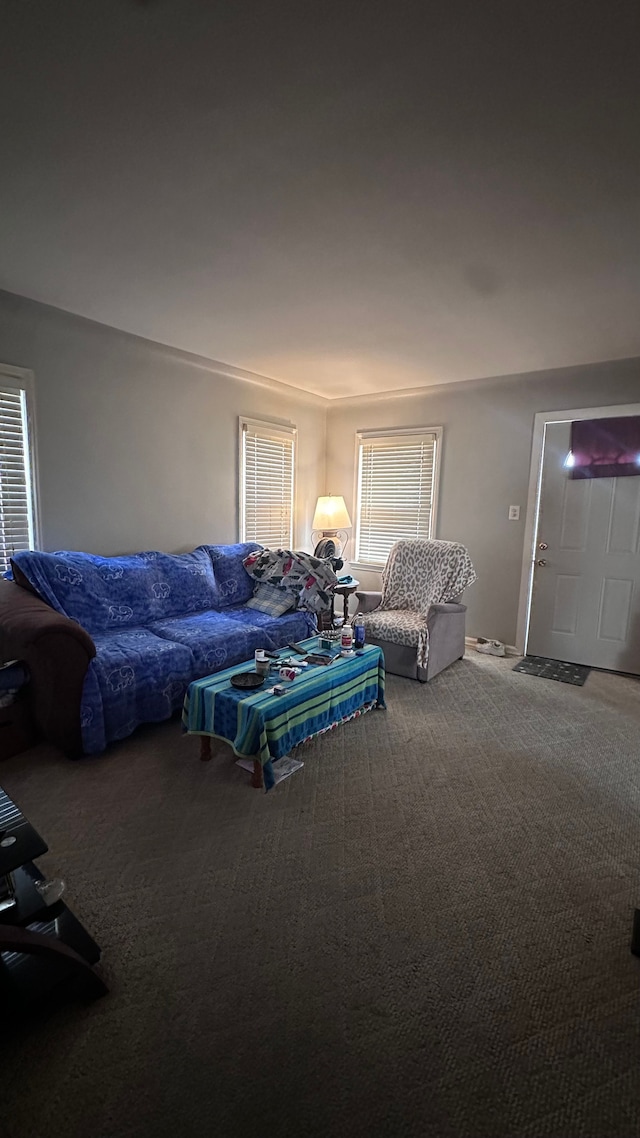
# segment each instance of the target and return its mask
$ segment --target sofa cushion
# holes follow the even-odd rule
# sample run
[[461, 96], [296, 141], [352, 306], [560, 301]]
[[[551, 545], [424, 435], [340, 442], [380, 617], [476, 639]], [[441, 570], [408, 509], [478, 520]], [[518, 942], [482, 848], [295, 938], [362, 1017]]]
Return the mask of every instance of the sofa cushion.
[[238, 624], [250, 627], [257, 635], [260, 642], [255, 646], [272, 650], [314, 635], [317, 630], [317, 623], [315, 615], [302, 610], [295, 610], [278, 617], [275, 617], [244, 605], [224, 611], [227, 616]]
[[95, 634], [96, 652], [86, 677], [81, 710], [83, 745], [86, 753], [95, 753], [103, 750], [107, 742], [128, 736], [139, 723], [163, 721], [181, 706], [187, 686], [193, 677], [194, 669], [193, 655], [186, 646], [157, 636], [147, 629], [136, 628]]
[[298, 599], [296, 591], [277, 585], [273, 585], [266, 582], [259, 582], [256, 587], [255, 593], [246, 603], [248, 607], [253, 608], [273, 616], [279, 616], [295, 607]]
[[273, 651], [293, 640], [301, 639], [312, 634], [313, 619], [307, 614], [295, 612], [276, 618], [243, 605], [223, 612], [210, 611], [198, 615], [179, 617], [153, 623], [149, 628], [157, 635], [187, 646], [193, 655], [195, 663], [194, 679], [252, 658], [257, 647]]
[[257, 542], [246, 542], [233, 545], [206, 545], [198, 547], [199, 550], [205, 550], [210, 558], [213, 566], [218, 593], [217, 608], [221, 609], [246, 602], [253, 596], [254, 582], [244, 568], [243, 561], [251, 552], [262, 548]]
[[211, 610], [197, 615], [176, 617], [153, 622], [149, 629], [157, 636], [184, 646], [190, 650], [195, 663], [193, 678], [211, 673], [238, 660], [247, 658], [248, 653], [245, 649], [245, 638], [238, 634], [237, 624], [229, 619], [225, 612]]
[[191, 554], [173, 555], [152, 551], [121, 557], [102, 557], [79, 552], [63, 551], [52, 554], [29, 551], [14, 555], [14, 563], [42, 599], [58, 611], [77, 621], [91, 634], [117, 629], [145, 625], [155, 619], [208, 609], [216, 604], [218, 596], [211, 560], [204, 549], [196, 549]]
[[378, 608], [372, 612], [365, 614], [364, 619], [366, 634], [374, 638], [413, 647], [419, 646], [420, 638], [427, 626], [427, 618], [418, 612], [404, 609], [395, 610], [389, 609], [385, 610]]

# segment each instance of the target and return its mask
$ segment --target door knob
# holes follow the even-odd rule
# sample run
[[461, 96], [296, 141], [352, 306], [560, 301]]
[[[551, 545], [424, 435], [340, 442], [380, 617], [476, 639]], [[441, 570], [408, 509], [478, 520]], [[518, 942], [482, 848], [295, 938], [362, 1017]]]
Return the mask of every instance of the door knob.
[[547, 565], [547, 561], [543, 559], [539, 559], [536, 564], [541, 567], [545, 567]]
[[539, 549], [542, 550], [547, 550], [548, 548], [548, 544], [544, 541], [539, 543]]

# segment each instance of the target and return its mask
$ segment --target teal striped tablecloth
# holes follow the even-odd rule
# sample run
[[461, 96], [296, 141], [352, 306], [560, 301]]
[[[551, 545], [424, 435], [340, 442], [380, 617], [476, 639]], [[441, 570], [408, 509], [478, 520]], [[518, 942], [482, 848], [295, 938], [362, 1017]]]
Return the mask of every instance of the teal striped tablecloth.
[[[253, 660], [190, 683], [185, 697], [182, 720], [185, 731], [190, 734], [205, 735], [226, 740], [238, 756], [260, 760], [267, 791], [275, 783], [271, 761], [282, 757], [301, 742], [372, 706], [384, 707], [385, 670], [383, 653], [378, 646], [365, 645], [360, 654], [349, 658], [338, 656], [331, 665], [310, 665], [293, 681], [279, 681], [278, 677], [267, 679], [263, 688], [249, 694], [230, 686], [231, 675], [254, 668]], [[273, 684], [281, 682], [286, 691], [281, 697], [269, 693]], [[310, 651], [318, 648], [318, 637], [301, 642]], [[293, 655], [289, 649], [283, 649], [280, 654], [283, 659]]]

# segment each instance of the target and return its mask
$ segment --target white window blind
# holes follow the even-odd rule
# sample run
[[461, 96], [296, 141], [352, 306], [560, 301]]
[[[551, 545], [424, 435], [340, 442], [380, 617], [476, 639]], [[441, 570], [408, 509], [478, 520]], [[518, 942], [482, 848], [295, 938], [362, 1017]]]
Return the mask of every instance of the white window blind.
[[392, 546], [400, 539], [430, 538], [434, 532], [435, 499], [437, 480], [439, 429], [373, 436], [358, 434], [358, 474], [356, 560], [360, 564], [384, 565]]
[[9, 559], [17, 551], [34, 548], [34, 528], [26, 393], [24, 389], [8, 387], [2, 382], [0, 386], [0, 571], [4, 572], [9, 566]]
[[294, 428], [282, 428], [250, 420], [241, 420], [241, 516], [240, 520], [241, 540], [254, 540], [269, 548], [291, 548], [293, 541], [294, 481], [295, 471], [295, 443], [296, 433]]

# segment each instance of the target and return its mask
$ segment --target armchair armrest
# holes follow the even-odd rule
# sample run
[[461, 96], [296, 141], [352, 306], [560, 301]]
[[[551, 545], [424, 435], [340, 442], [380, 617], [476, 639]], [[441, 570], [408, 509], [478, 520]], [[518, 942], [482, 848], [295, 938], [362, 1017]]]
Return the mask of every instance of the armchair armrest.
[[433, 613], [440, 613], [444, 614], [449, 613], [463, 613], [467, 611], [467, 606], [456, 602], [449, 602], [447, 603], [436, 603], [432, 604], [429, 611], [429, 616]]
[[380, 605], [382, 595], [381, 591], [356, 591], [355, 595], [359, 602], [359, 611], [364, 614], [373, 611]]
[[56, 612], [37, 596], [12, 581], [0, 580], [0, 660], [18, 659], [24, 661], [29, 669], [30, 681], [26, 693], [34, 720], [40, 734], [63, 750], [71, 758], [82, 754], [80, 707], [85, 675], [96, 650], [93, 640], [78, 623]]

